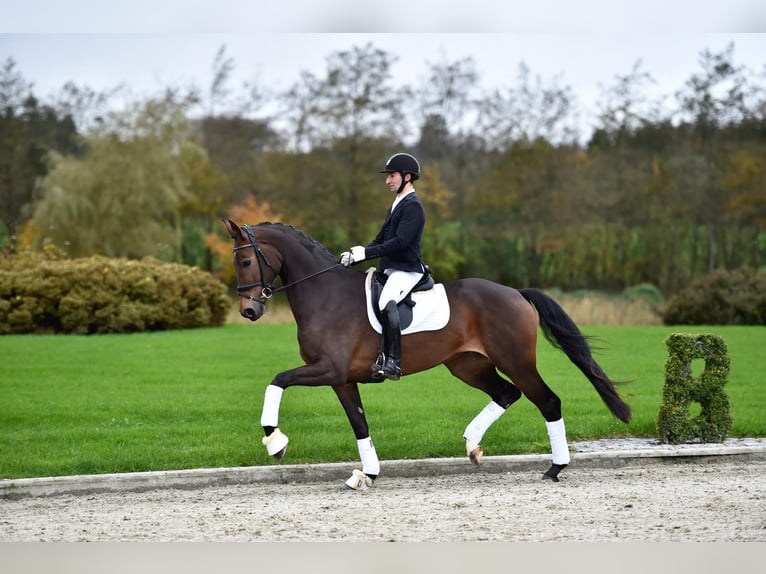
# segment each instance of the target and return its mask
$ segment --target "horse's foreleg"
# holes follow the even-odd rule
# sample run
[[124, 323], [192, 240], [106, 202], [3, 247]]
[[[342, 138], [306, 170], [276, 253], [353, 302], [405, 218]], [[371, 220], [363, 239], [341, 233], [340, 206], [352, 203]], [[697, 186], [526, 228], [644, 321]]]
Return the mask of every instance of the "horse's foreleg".
[[380, 471], [380, 463], [373, 442], [369, 435], [369, 429], [364, 412], [358, 386], [355, 382], [333, 387], [345, 411], [356, 437], [358, 450], [362, 465], [362, 470], [355, 469], [352, 475], [345, 483], [347, 487], [356, 490], [364, 490], [372, 486]]
[[265, 435], [261, 442], [266, 446], [268, 454], [272, 456], [278, 461], [282, 459], [286, 451], [289, 440], [287, 436], [278, 429], [279, 410], [284, 389], [272, 383], [266, 388], [261, 418], [261, 424], [264, 430]]
[[284, 457], [289, 440], [287, 436], [279, 430], [279, 413], [283, 392], [289, 386], [299, 385], [314, 386], [327, 385], [336, 380], [337, 375], [329, 363], [319, 363], [307, 365], [278, 374], [272, 382], [266, 388], [262, 410], [261, 423], [265, 435], [261, 442], [266, 446], [268, 454], [272, 456], [278, 461]]

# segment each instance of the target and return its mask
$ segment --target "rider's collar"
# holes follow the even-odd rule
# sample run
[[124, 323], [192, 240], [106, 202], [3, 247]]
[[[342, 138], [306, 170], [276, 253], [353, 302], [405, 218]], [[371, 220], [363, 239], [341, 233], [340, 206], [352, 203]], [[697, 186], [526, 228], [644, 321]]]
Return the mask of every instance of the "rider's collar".
[[394, 200], [392, 206], [392, 212], [400, 202], [407, 196], [411, 194], [415, 193], [415, 189], [416, 188], [412, 187], [407, 191], [405, 192], [400, 195], [397, 195]]

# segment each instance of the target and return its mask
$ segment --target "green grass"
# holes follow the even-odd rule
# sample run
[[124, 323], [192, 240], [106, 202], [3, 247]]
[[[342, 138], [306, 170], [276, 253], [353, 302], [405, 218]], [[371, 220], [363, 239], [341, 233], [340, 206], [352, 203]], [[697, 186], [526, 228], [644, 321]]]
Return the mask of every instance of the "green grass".
[[[77, 336], [0, 336], [0, 478], [273, 464], [260, 443], [262, 432], [259, 422], [264, 389], [276, 373], [301, 364], [293, 325], [230, 324], [222, 328], [127, 335]], [[733, 419], [732, 436], [766, 436], [766, 390], [764, 386], [766, 331], [763, 327], [584, 327], [585, 333], [599, 337], [605, 346], [596, 357], [613, 379], [634, 381], [620, 386], [619, 391], [634, 410], [634, 421], [628, 426], [613, 418], [590, 384], [563, 355], [540, 338], [539, 371], [562, 400], [569, 440], [624, 436], [654, 436], [667, 356], [664, 339], [670, 332], [712, 332], [724, 337], [731, 357], [731, 372], [727, 387]], [[488, 397], [453, 378], [443, 366], [396, 382], [362, 386], [362, 398], [380, 459], [464, 456], [462, 433], [468, 421], [488, 402]], [[280, 426], [292, 439], [284, 463], [357, 461], [355, 437], [333, 392], [328, 388], [288, 388], [281, 403]], [[549, 445], [542, 418], [527, 399], [520, 400], [489, 431], [482, 442], [487, 455], [549, 452]]]

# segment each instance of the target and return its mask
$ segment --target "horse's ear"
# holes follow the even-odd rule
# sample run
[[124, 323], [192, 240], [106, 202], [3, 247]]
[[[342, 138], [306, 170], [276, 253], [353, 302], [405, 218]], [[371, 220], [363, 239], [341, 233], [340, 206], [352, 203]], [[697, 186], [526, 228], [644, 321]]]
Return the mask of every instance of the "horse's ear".
[[236, 240], [238, 237], [245, 238], [240, 228], [232, 220], [228, 219], [222, 219], [223, 223], [227, 230], [227, 231], [232, 238]]

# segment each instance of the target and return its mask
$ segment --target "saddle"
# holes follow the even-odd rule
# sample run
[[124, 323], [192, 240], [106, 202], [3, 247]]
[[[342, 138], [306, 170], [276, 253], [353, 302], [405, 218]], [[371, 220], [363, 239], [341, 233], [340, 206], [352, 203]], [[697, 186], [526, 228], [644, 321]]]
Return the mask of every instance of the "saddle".
[[[443, 328], [449, 320], [450, 312], [449, 303], [443, 283], [435, 283], [429, 271], [424, 276], [405, 298], [398, 305], [401, 331], [403, 335], [423, 331], [434, 331]], [[366, 288], [365, 289], [368, 319], [370, 324], [377, 333], [382, 333], [382, 324], [378, 302], [382, 288], [388, 276], [371, 267], [367, 272]]]
[[[418, 292], [427, 291], [433, 288], [435, 284], [430, 269], [426, 265], [426, 271], [423, 276], [402, 301], [398, 303], [397, 308], [399, 313], [400, 327], [403, 332], [405, 328], [411, 325], [413, 318], [413, 309], [416, 304], [412, 297], [413, 293]], [[375, 270], [373, 273], [371, 285], [371, 299], [374, 303], [378, 301], [383, 288], [387, 281], [388, 277], [385, 273]], [[373, 304], [373, 311], [377, 319], [382, 322], [382, 313], [377, 304]]]

